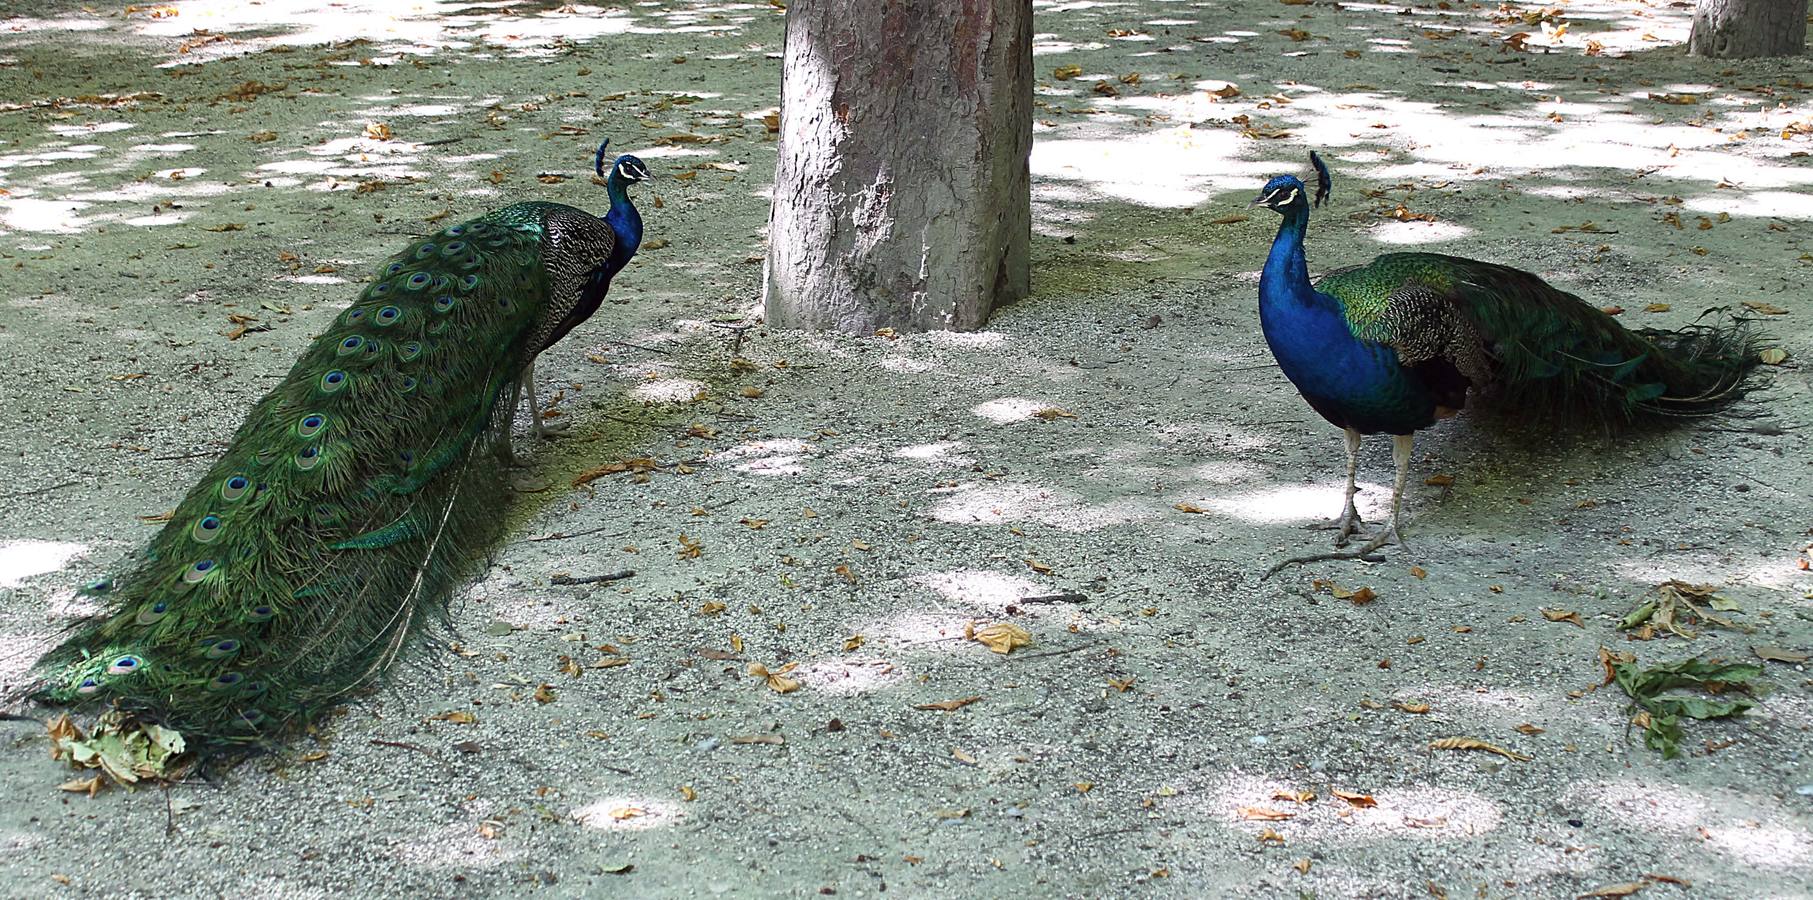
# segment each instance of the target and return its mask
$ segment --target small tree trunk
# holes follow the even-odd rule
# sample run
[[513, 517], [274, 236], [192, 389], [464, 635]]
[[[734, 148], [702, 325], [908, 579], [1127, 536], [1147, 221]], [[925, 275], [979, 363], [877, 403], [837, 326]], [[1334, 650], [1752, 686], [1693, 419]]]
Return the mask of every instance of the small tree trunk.
[[1723, 59], [1800, 55], [1804, 52], [1806, 43], [1808, 0], [1698, 0], [1689, 41], [1690, 54]]
[[787, 14], [780, 137], [764, 277], [764, 305], [770, 325], [867, 333], [884, 326], [904, 331], [980, 328], [997, 305], [1026, 295], [1029, 282], [1032, 12], [1030, 0], [793, 0]]

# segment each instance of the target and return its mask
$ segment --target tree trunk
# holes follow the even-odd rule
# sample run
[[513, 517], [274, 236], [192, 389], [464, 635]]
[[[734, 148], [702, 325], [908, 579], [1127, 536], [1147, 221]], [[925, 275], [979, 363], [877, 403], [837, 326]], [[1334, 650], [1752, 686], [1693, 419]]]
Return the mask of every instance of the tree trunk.
[[883, 326], [905, 331], [980, 328], [994, 308], [1029, 291], [1031, 88], [1031, 0], [793, 0], [787, 14], [780, 137], [764, 277], [765, 316], [770, 325], [869, 333]]
[[1695, 55], [1723, 59], [1800, 55], [1805, 51], [1807, 28], [1808, 0], [1698, 0], [1689, 41], [1689, 51]]

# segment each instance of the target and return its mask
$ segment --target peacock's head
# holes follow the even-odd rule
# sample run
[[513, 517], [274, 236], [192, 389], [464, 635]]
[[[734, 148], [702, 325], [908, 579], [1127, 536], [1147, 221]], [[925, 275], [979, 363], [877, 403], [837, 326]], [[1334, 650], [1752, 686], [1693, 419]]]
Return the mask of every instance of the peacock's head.
[[1281, 175], [1271, 179], [1250, 205], [1266, 207], [1281, 213], [1295, 204], [1304, 203], [1308, 199], [1304, 184], [1296, 177], [1291, 175]]
[[613, 175], [626, 182], [633, 183], [649, 179], [651, 175], [646, 165], [637, 157], [628, 154], [617, 157], [613, 165]]
[[[1251, 206], [1264, 206], [1282, 214], [1294, 204], [1311, 202], [1311, 197], [1302, 180], [1292, 175], [1281, 175], [1273, 178], [1267, 183], [1259, 196], [1252, 201]], [[1313, 197], [1313, 206], [1319, 206], [1329, 196], [1331, 178], [1327, 167], [1316, 153], [1312, 151], [1309, 156], [1315, 172], [1316, 186]]]
[[[633, 183], [649, 179], [651, 175], [645, 163], [635, 156], [626, 154], [615, 158], [610, 167], [608, 178], [622, 184]], [[607, 177], [605, 166], [605, 155], [610, 141], [607, 137], [598, 147], [595, 154], [595, 170], [598, 176]]]

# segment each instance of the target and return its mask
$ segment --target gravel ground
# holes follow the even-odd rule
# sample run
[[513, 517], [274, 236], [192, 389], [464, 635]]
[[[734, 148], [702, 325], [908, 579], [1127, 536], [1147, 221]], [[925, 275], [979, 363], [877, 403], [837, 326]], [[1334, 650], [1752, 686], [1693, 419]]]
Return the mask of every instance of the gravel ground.
[[[0, 724], [0, 896], [765, 896], [1565, 897], [1635, 883], [1646, 897], [1786, 897], [1813, 894], [1813, 696], [1804, 666], [1767, 662], [1768, 694], [1742, 718], [1689, 724], [1679, 760], [1645, 749], [1621, 691], [1601, 684], [1601, 646], [1656, 664], [1699, 654], [1752, 660], [1754, 646], [1813, 650], [1807, 433], [1813, 140], [1805, 65], [1688, 61], [1683, 6], [1585, 0], [1566, 5], [1568, 30], [1498, 23], [1494, 7], [1038, 1], [1035, 292], [977, 334], [847, 337], [743, 329], [756, 310], [783, 14], [768, 4], [649, 2], [613, 7], [487, 4], [196, 0], [132, 13], [0, 1], [0, 344], [7, 427], [0, 449], [0, 681], [15, 682], [82, 602], [73, 591], [147, 536], [261, 395], [379, 259], [435, 222], [531, 197], [602, 207], [584, 167], [604, 134], [661, 173], [638, 193], [652, 242], [616, 283], [611, 304], [541, 361], [542, 386], [574, 426], [516, 473], [509, 539], [453, 606], [454, 633], [425, 640], [386, 684], [307, 737], [204, 783], [77, 796], [31, 723]], [[1336, 168], [1335, 201], [1313, 220], [1309, 259], [1318, 272], [1411, 245], [1521, 265], [1647, 326], [1681, 326], [1709, 307], [1758, 302], [1787, 357], [1736, 417], [1668, 434], [1619, 439], [1537, 433], [1473, 413], [1430, 430], [1418, 443], [1405, 537], [1380, 563], [1318, 563], [1259, 580], [1275, 559], [1322, 548], [1340, 500], [1340, 439], [1283, 381], [1258, 336], [1254, 285], [1275, 221], [1242, 208], [1268, 175], [1299, 170], [1314, 147]], [[1742, 609], [1695, 640], [1631, 641], [1615, 626], [1659, 581], [1715, 583]], [[1379, 513], [1391, 480], [1388, 446], [1375, 440], [1364, 456], [1362, 509]], [[1002, 622], [1031, 640], [1003, 656], [964, 635]], [[1444, 737], [1475, 737], [1529, 758], [1429, 748]], [[574, 488], [575, 474], [625, 459], [649, 462]], [[636, 574], [575, 587], [553, 575]]]

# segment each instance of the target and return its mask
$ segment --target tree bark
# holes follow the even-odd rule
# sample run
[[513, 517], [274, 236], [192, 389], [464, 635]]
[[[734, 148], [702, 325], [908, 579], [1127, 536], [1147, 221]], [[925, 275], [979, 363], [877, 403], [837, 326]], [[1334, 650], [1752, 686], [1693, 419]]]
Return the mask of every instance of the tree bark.
[[1032, 11], [1030, 0], [793, 0], [787, 14], [779, 146], [764, 275], [765, 316], [771, 325], [869, 334], [881, 326], [906, 331], [979, 329], [996, 306], [1026, 295], [1029, 286]]
[[1724, 59], [1800, 55], [1806, 48], [1808, 0], [1698, 0], [1689, 41], [1689, 51], [1694, 55]]

